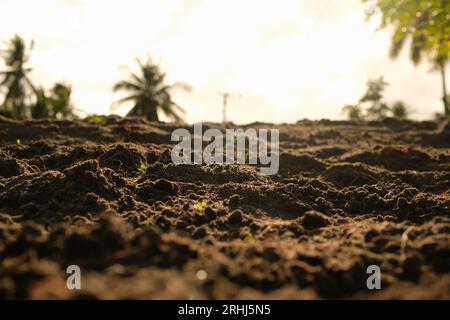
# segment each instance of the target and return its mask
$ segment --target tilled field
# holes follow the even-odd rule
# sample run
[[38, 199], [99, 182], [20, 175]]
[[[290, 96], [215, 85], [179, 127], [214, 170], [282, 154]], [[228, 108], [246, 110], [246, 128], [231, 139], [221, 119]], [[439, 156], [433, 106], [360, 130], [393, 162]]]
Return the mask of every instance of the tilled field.
[[[301, 121], [294, 125], [251, 124], [243, 128], [280, 128], [280, 172], [274, 176], [260, 175], [258, 167], [245, 165], [173, 165], [170, 158], [172, 125], [110, 116], [103, 124], [65, 121], [13, 122], [0, 117], [0, 299], [20, 298], [177, 299], [229, 298], [236, 299], [397, 298], [450, 299], [450, 122], [418, 122], [389, 119], [364, 125], [329, 121]], [[66, 286], [66, 267], [77, 264], [82, 269], [82, 290], [68, 290]], [[368, 265], [378, 265], [382, 272], [381, 290], [368, 290], [366, 285]], [[220, 125], [204, 124], [204, 128], [215, 127], [221, 129]]]

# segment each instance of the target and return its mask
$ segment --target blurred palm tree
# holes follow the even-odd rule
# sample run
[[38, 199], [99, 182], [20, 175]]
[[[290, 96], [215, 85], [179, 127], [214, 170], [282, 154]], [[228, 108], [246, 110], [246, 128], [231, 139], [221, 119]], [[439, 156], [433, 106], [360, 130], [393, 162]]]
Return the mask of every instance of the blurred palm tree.
[[35, 104], [31, 108], [31, 112], [32, 118], [37, 119], [47, 118], [52, 119], [65, 119], [76, 118], [73, 112], [74, 108], [71, 101], [71, 94], [72, 90], [70, 84], [60, 83], [56, 83], [50, 90], [48, 95], [42, 87], [36, 89], [36, 100]]
[[33, 47], [33, 42], [30, 43], [30, 47], [28, 50], [23, 39], [19, 35], [14, 35], [7, 43], [6, 49], [0, 51], [1, 56], [4, 60], [6, 66], [6, 70], [0, 71], [0, 75], [4, 78], [0, 81], [0, 87], [6, 87], [6, 93], [1, 108], [3, 114], [7, 114], [16, 119], [24, 119], [29, 117], [29, 111], [26, 107], [27, 101], [30, 97], [32, 93], [37, 91], [28, 76], [28, 74], [32, 69], [26, 66], [26, 64], [29, 60], [31, 51]]
[[59, 119], [63, 119], [74, 118], [74, 113], [73, 115], [74, 108], [72, 104], [71, 98], [72, 88], [69, 84], [63, 83], [56, 83], [51, 90], [50, 98], [51, 112], [51, 118]]
[[31, 115], [33, 119], [41, 119], [48, 118], [49, 116], [48, 99], [45, 92], [44, 88], [40, 87], [36, 88], [36, 100], [35, 104], [31, 107]]
[[154, 64], [149, 56], [146, 62], [136, 59], [139, 66], [139, 75], [129, 70], [129, 79], [120, 81], [114, 85], [113, 92], [122, 91], [127, 91], [131, 93], [127, 96], [120, 99], [113, 103], [113, 107], [128, 102], [132, 102], [135, 104], [126, 116], [135, 116], [144, 117], [151, 121], [159, 121], [158, 111], [161, 112], [174, 121], [181, 121], [185, 111], [177, 104], [172, 100], [170, 92], [172, 89], [179, 88], [187, 91], [191, 90], [190, 86], [184, 83], [176, 83], [172, 85], [165, 85], [165, 78], [166, 74], [160, 70], [159, 66]]
[[446, 0], [362, 0], [373, 4], [367, 9], [367, 16], [371, 18], [377, 11], [381, 12], [381, 23], [380, 28], [384, 28], [392, 25], [394, 28], [390, 52], [391, 58], [396, 58], [409, 38], [410, 40], [410, 57], [414, 64], [419, 64], [424, 56], [428, 56], [434, 65], [434, 69], [440, 71], [442, 82], [444, 113], [450, 116], [450, 109], [446, 85], [446, 66], [449, 58], [450, 46], [450, 1]]

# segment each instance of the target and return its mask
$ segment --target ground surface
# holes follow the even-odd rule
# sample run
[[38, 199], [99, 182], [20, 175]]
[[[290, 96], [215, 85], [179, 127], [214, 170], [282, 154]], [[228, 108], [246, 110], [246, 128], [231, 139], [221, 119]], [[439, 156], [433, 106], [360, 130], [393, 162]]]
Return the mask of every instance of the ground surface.
[[[450, 123], [395, 121], [391, 119], [356, 127], [346, 122], [302, 121], [295, 125], [280, 125], [280, 170], [278, 176], [266, 177], [253, 166], [174, 166], [170, 159], [170, 134], [175, 127], [167, 124], [154, 124], [141, 120], [110, 117], [102, 124], [64, 121], [12, 122], [0, 117], [0, 298], [335, 298], [450, 298]], [[366, 267], [374, 263], [382, 269], [382, 291], [369, 291], [366, 287]], [[69, 291], [66, 287], [66, 267], [75, 264], [82, 269], [82, 291]], [[256, 128], [268, 128], [267, 124], [252, 124]]]

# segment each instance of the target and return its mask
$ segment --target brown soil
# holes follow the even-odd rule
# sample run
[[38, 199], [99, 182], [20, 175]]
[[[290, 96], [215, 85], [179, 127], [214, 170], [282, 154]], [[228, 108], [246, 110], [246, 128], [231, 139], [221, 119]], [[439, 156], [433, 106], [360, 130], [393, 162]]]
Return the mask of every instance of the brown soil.
[[[170, 159], [170, 134], [176, 126], [108, 116], [105, 124], [97, 125], [86, 122], [56, 121], [15, 122], [0, 118], [0, 298], [195, 298], [289, 298], [450, 298], [450, 122], [418, 122], [389, 119], [360, 126], [341, 121], [301, 121], [294, 125], [280, 125], [280, 170], [277, 176], [262, 176], [254, 166], [190, 165], [173, 166]], [[366, 267], [374, 263], [382, 269], [382, 290], [369, 291], [366, 286]], [[75, 264], [82, 269], [82, 291], [68, 290], [66, 286], [66, 267]], [[250, 127], [267, 128], [273, 125], [254, 123]]]

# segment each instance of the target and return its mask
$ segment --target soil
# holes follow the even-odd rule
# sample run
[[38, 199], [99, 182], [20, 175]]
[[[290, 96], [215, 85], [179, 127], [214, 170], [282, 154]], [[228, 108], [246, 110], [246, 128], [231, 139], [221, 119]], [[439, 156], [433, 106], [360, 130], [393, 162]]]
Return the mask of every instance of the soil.
[[[109, 116], [102, 125], [83, 121], [38, 121], [16, 122], [0, 117], [0, 299], [7, 299], [86, 299], [178, 299], [246, 299], [389, 298], [450, 299], [450, 122], [419, 122], [390, 119], [358, 125], [343, 121], [300, 121], [295, 124], [276, 125], [253, 123], [244, 128], [280, 128], [280, 172], [273, 176], [260, 175], [258, 167], [247, 165], [174, 165], [171, 161], [171, 134], [176, 125]], [[68, 290], [66, 268], [70, 265], [79, 265], [82, 272], [82, 290]], [[381, 290], [368, 290], [366, 283], [369, 265], [378, 265], [381, 270]], [[204, 129], [222, 126], [204, 123]]]

